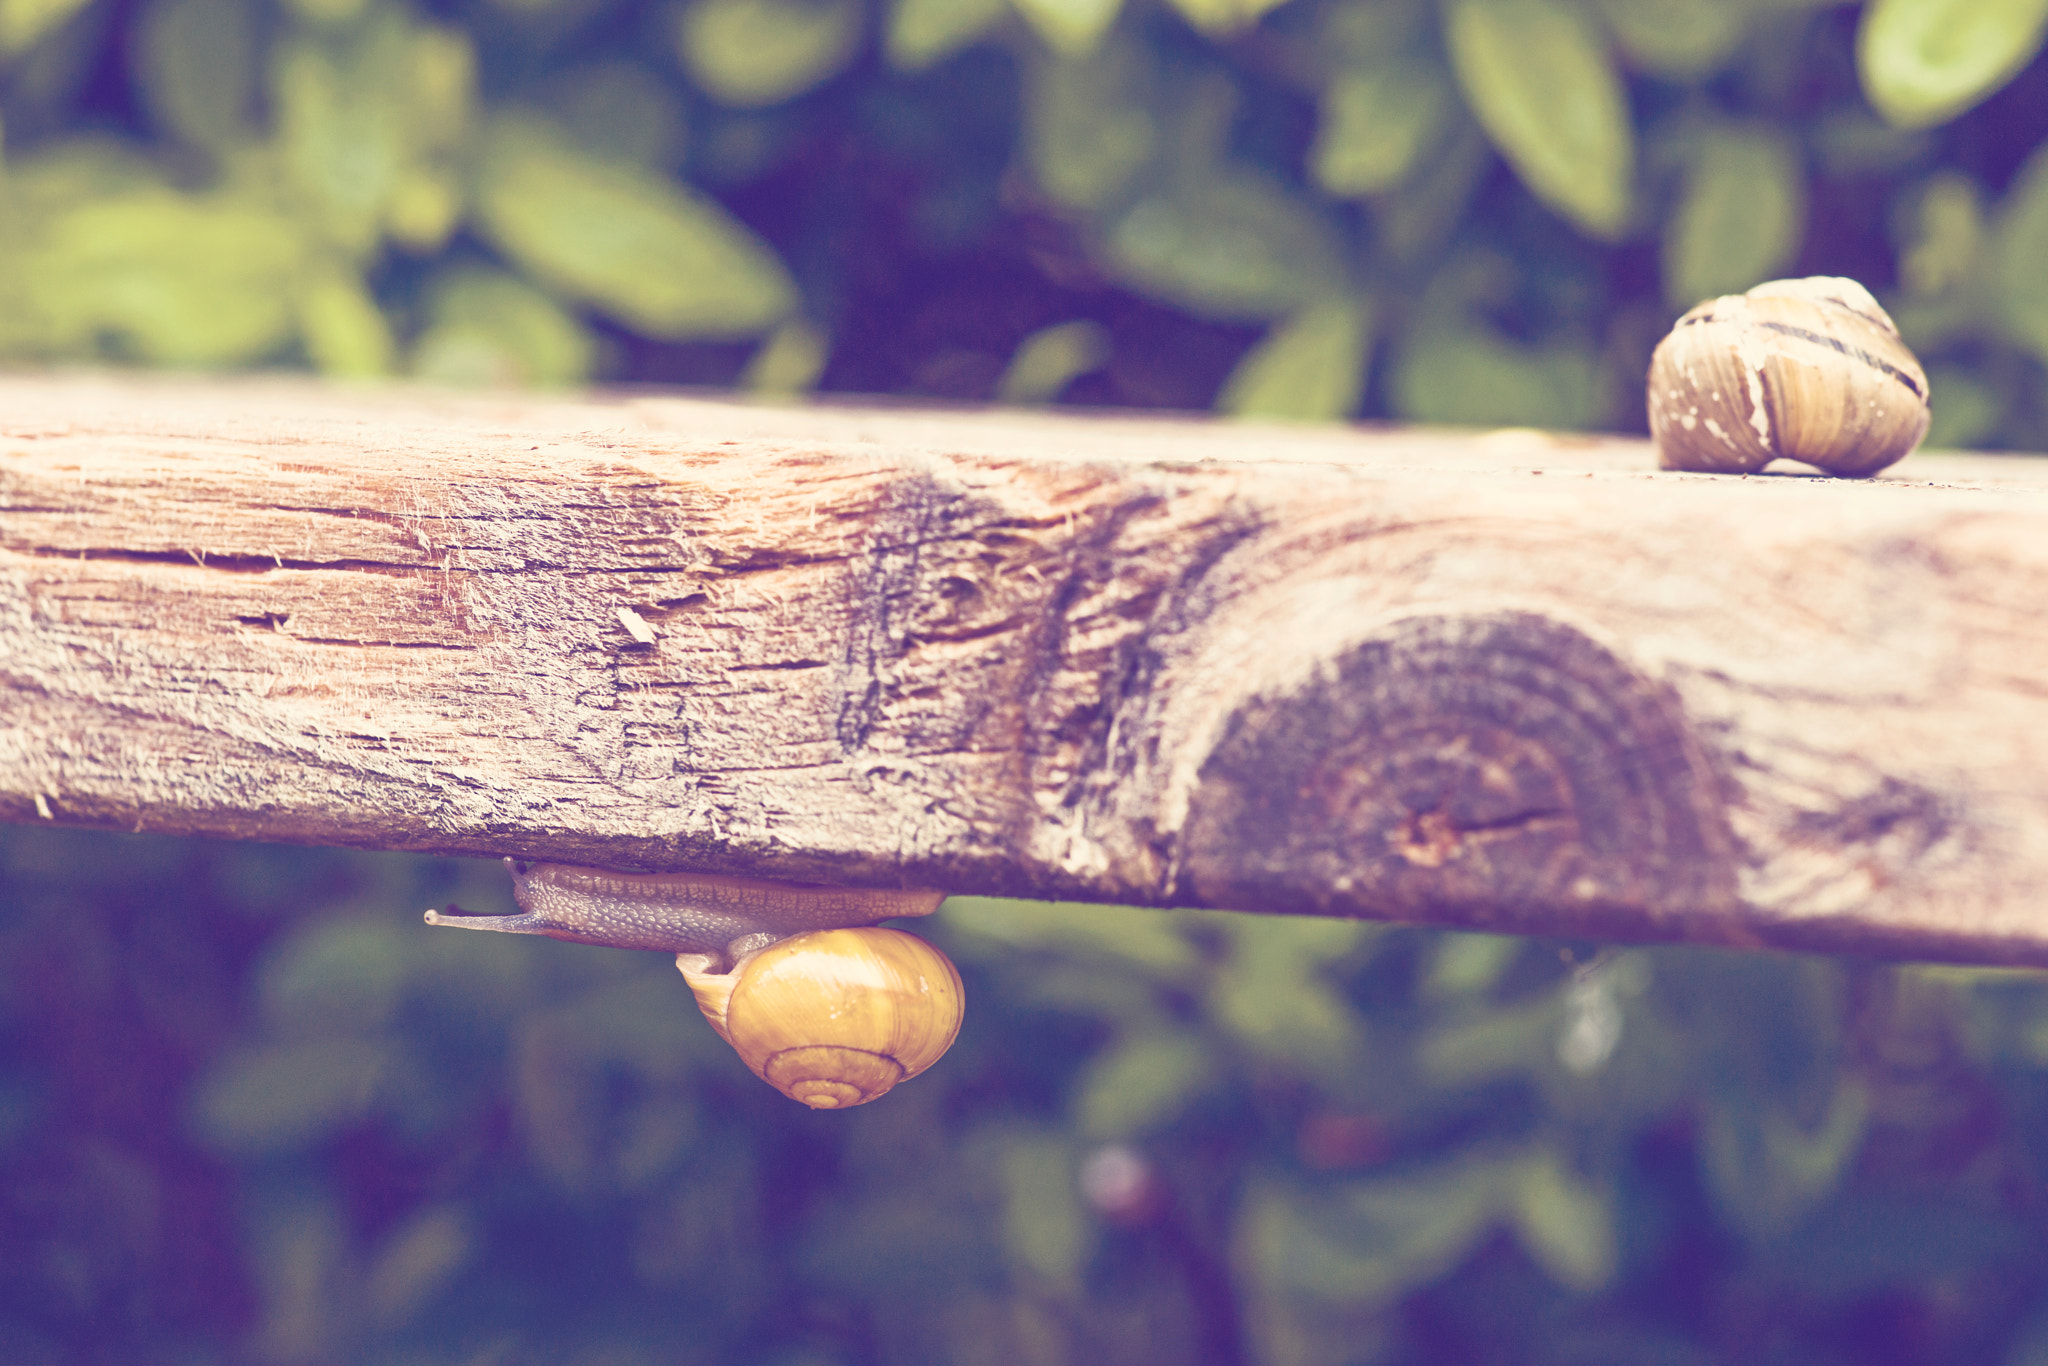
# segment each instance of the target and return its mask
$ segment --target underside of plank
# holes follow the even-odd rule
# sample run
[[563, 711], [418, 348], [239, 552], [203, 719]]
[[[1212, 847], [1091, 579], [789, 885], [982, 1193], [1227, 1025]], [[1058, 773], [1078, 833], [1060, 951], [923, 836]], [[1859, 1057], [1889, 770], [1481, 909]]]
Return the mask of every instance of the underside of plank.
[[782, 410], [666, 396], [557, 401], [246, 381], [25, 377], [0, 381], [0, 819], [70, 824], [1095, 901], [1385, 917], [1515, 932], [1703, 941], [2048, 965], [2048, 461], [1920, 455], [1875, 481], [1663, 474], [1635, 441], [844, 407]]

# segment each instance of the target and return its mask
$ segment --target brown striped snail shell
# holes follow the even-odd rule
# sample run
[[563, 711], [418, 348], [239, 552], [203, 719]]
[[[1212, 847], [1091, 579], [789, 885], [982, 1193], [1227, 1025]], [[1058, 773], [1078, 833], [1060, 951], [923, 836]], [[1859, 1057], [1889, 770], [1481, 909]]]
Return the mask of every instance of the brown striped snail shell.
[[963, 1018], [964, 992], [958, 972], [943, 953], [916, 936], [886, 927], [819, 930], [784, 939], [744, 956], [726, 973], [709, 972], [703, 956], [678, 955], [677, 963], [705, 1015], [754, 1073], [786, 1095], [816, 1109], [845, 1108], [869, 1102], [936, 1063], [956, 1038]]
[[1685, 471], [1751, 473], [1782, 456], [1844, 476], [1867, 477], [1905, 457], [1925, 436], [1930, 420], [1928, 378], [1884, 310], [1861, 284], [1838, 276], [1761, 283], [1745, 293], [1704, 301], [1683, 315], [1653, 353], [1648, 380], [1648, 418], [1662, 468]]

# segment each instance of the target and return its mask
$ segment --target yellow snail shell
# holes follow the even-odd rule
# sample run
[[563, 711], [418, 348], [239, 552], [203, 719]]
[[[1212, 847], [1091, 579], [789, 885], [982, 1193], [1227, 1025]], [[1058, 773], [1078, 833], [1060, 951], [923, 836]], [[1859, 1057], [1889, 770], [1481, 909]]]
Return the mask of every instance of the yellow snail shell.
[[784, 1094], [818, 1110], [844, 1108], [869, 1102], [936, 1063], [956, 1038], [964, 1012], [964, 992], [958, 971], [942, 952], [918, 937], [888, 927], [827, 929], [794, 935], [744, 956], [726, 974], [704, 971], [715, 962], [706, 955], [682, 954], [676, 960], [703, 1013], [752, 1071]]
[[1836, 276], [1761, 283], [1744, 294], [1709, 299], [1685, 313], [1653, 353], [1648, 380], [1649, 423], [1664, 469], [1753, 473], [1781, 456], [1846, 476], [1867, 477], [1906, 456], [1925, 436], [1930, 418], [1927, 376], [1880, 305], [1858, 282]]

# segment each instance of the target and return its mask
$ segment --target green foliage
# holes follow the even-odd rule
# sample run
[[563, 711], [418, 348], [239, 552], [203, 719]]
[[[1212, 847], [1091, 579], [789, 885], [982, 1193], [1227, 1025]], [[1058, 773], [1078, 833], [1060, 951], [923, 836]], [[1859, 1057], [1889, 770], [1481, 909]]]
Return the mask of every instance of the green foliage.
[[[1030, 402], [1202, 405], [1239, 415], [1640, 429], [1647, 353], [1674, 314], [1700, 299], [1794, 271], [1855, 274], [1876, 290], [1936, 377], [1934, 443], [2048, 445], [2048, 271], [2033, 150], [2048, 0], [1073, 0], [219, 0], [0, 0], [0, 115], [8, 140], [0, 231], [0, 362], [103, 360], [209, 367], [304, 365], [335, 375], [408, 374], [455, 384], [573, 385], [590, 379], [710, 381], [783, 398], [840, 388]], [[1475, 260], [1508, 283], [1470, 289]]]
[[478, 1362], [989, 1361], [1437, 1362], [1445, 1330], [1495, 1362], [1752, 1362], [1768, 1336], [1773, 1360], [1860, 1360], [1902, 1312], [1922, 1326], [1888, 1361], [2033, 1361], [2048, 1317], [2039, 1174], [2048, 1151], [2048, 989], [2035, 974], [1896, 967], [1691, 949], [1603, 949], [1324, 920], [955, 898], [921, 927], [961, 962], [971, 1007], [960, 1043], [932, 1072], [845, 1115], [803, 1111], [760, 1085], [706, 1026], [663, 957], [422, 927], [416, 907], [452, 898], [485, 910], [510, 899], [497, 865], [13, 829], [0, 843], [0, 1329], [9, 1360]]

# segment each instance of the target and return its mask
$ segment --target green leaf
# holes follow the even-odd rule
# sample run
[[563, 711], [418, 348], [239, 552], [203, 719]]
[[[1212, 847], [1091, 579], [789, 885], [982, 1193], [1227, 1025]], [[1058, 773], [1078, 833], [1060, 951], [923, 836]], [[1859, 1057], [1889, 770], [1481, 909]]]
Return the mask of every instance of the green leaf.
[[1909, 243], [1901, 253], [1898, 275], [1910, 294], [1924, 298], [1946, 294], [1963, 286], [1977, 269], [1987, 235], [1981, 195], [1971, 177], [1954, 171], [1937, 174], [1921, 187], [1914, 201]]
[[429, 325], [416, 344], [411, 368], [418, 378], [450, 384], [553, 387], [578, 384], [589, 376], [596, 344], [586, 328], [554, 301], [517, 277], [478, 267], [458, 268], [436, 279], [428, 297]]
[[685, 115], [676, 91], [642, 65], [624, 60], [585, 64], [562, 74], [549, 86], [547, 105], [572, 140], [608, 161], [654, 168], [670, 167], [679, 159], [685, 140]]
[[1025, 151], [1038, 184], [1059, 204], [1092, 211], [1104, 207], [1156, 156], [1161, 139], [1160, 121], [1150, 107], [1157, 83], [1147, 52], [1135, 42], [1112, 42], [1085, 56], [1041, 62], [1031, 71], [1026, 92]]
[[1340, 1078], [1353, 1070], [1365, 1047], [1365, 1024], [1322, 970], [1327, 964], [1353, 953], [1377, 928], [1356, 921], [1294, 916], [1241, 917], [1226, 926], [1233, 946], [1229, 964], [1213, 978], [1210, 1000], [1213, 1018], [1251, 1051], [1320, 1077]]
[[1197, 314], [1217, 318], [1257, 319], [1281, 316], [1350, 290], [1339, 239], [1320, 209], [1249, 168], [1217, 164], [1206, 174], [1184, 180], [1172, 191], [1142, 199], [1113, 224], [1107, 256], [1125, 283]]
[[1392, 384], [1395, 409], [1407, 421], [1477, 426], [1525, 426], [1579, 431], [1602, 423], [1611, 403], [1607, 376], [1595, 355], [1578, 347], [1562, 344], [1530, 347], [1515, 344], [1477, 327], [1426, 332], [1412, 340], [1396, 365]]
[[1994, 93], [2028, 65], [2048, 35], [2048, 0], [1874, 0], [1863, 12], [1857, 35], [1858, 68], [1865, 92], [1874, 107], [1892, 123], [1903, 128], [1925, 128], [1948, 121]]
[[997, 387], [998, 401], [1018, 405], [1054, 402], [1074, 379], [1100, 368], [1110, 356], [1109, 334], [1101, 325], [1084, 319], [1043, 327], [1025, 337], [1018, 345]]
[[49, 323], [49, 343], [65, 354], [90, 354], [97, 336], [112, 336], [118, 347], [151, 364], [217, 366], [254, 361], [282, 344], [294, 330], [293, 292], [306, 249], [299, 228], [262, 206], [224, 197], [194, 198], [162, 189], [90, 199], [50, 219], [21, 276], [27, 307]]
[[1633, 66], [1656, 75], [1685, 79], [1700, 79], [1721, 70], [1740, 48], [1756, 13], [1751, 0], [1596, 0], [1602, 17]]
[[2042, 360], [2048, 360], [2048, 147], [2032, 153], [2012, 182], [1998, 215], [1993, 248], [1992, 293], [2001, 311], [2001, 321], [2007, 334]]
[[699, 88], [726, 105], [742, 108], [759, 108], [781, 103], [811, 90], [841, 70], [855, 55], [861, 33], [862, 9], [857, 0], [697, 0], [682, 12], [678, 33], [681, 62]]
[[749, 362], [740, 382], [742, 388], [765, 398], [789, 398], [809, 392], [815, 385], [829, 358], [830, 340], [817, 325], [803, 319], [794, 319], [781, 325], [763, 342]]
[[933, 66], [988, 33], [1010, 12], [1006, 0], [895, 0], [890, 10], [884, 48], [890, 64], [899, 70], [915, 72]]
[[1959, 367], [1934, 367], [1929, 370], [1928, 386], [1930, 394], [1939, 396], [1932, 406], [1932, 421], [1923, 445], [1926, 449], [1966, 449], [1978, 446], [1995, 434], [2004, 419], [2006, 404], [2001, 394], [1970, 371]]
[[394, 343], [382, 312], [357, 276], [339, 269], [316, 272], [301, 286], [298, 302], [301, 331], [309, 357], [320, 374], [356, 378], [386, 375], [392, 370]]
[[255, 18], [241, 0], [160, 0], [144, 12], [135, 49], [137, 85], [154, 119], [174, 136], [191, 145], [218, 152], [246, 136], [246, 120], [256, 83]]
[[1532, 1257], [1551, 1277], [1582, 1295], [1600, 1290], [1612, 1280], [1617, 1266], [1617, 1237], [1612, 1197], [1568, 1172], [1553, 1154], [1545, 1152], [1524, 1161], [1513, 1182], [1512, 1211], [1519, 1236]]
[[1331, 1187], [1304, 1188], [1267, 1180], [1254, 1184], [1239, 1215], [1236, 1259], [1241, 1270], [1269, 1293], [1276, 1291], [1323, 1304], [1373, 1309], [1457, 1266], [1493, 1225], [1515, 1171], [1501, 1161], [1458, 1158], [1400, 1178], [1384, 1178]]
[[386, 1050], [378, 1043], [350, 1038], [314, 1039], [228, 1053], [219, 1060], [197, 1089], [195, 1126], [201, 1139], [221, 1151], [248, 1154], [283, 1151], [312, 1142], [367, 1115], [387, 1066]]
[[0, 55], [13, 55], [25, 51], [43, 37], [55, 30], [88, 4], [90, 0], [0, 0]]
[[998, 1165], [1004, 1197], [1003, 1239], [1012, 1262], [1060, 1285], [1077, 1285], [1083, 1261], [1090, 1249], [1091, 1231], [1077, 1186], [1075, 1152], [1063, 1134], [1021, 1129], [1007, 1136]]
[[1012, 5], [1050, 47], [1066, 57], [1081, 57], [1093, 52], [1116, 18], [1124, 0], [1011, 0]]
[[1201, 957], [1181, 930], [1189, 915], [1130, 907], [954, 896], [945, 902], [939, 914], [944, 925], [967, 941], [960, 946], [962, 953], [995, 960], [1013, 957], [1016, 950], [1026, 948], [1071, 952], [1087, 962], [1107, 958], [1169, 980], [1184, 979], [1198, 967]]
[[1410, 55], [1401, 60], [1340, 72], [1324, 89], [1320, 103], [1317, 138], [1311, 153], [1311, 166], [1319, 186], [1335, 196], [1360, 196], [1384, 190], [1404, 179], [1444, 131], [1454, 112], [1453, 93], [1447, 76], [1435, 62]]
[[479, 224], [492, 241], [535, 277], [573, 298], [589, 301], [646, 335], [665, 339], [739, 337], [760, 334], [788, 315], [797, 300], [793, 284], [772, 251], [706, 196], [638, 169], [601, 163], [581, 152], [544, 120], [530, 115], [505, 115], [492, 123], [477, 189]]
[[1370, 310], [1359, 301], [1342, 299], [1310, 307], [1278, 324], [1242, 358], [1225, 383], [1216, 405], [1219, 411], [1236, 416], [1324, 421], [1346, 418], [1356, 410], [1364, 388], [1371, 335]]
[[1446, 36], [1453, 67], [1466, 100], [1487, 133], [1532, 192], [1596, 237], [1619, 237], [1629, 218], [1634, 156], [1633, 139], [1622, 84], [1597, 29], [1573, 0], [1450, 0]]
[[1077, 1130], [1092, 1141], [1128, 1138], [1171, 1118], [1212, 1081], [1215, 1067], [1198, 1034], [1183, 1030], [1148, 1029], [1121, 1038], [1113, 1048], [1091, 1060], [1078, 1082], [1073, 1108]]
[[1681, 202], [1665, 227], [1663, 267], [1667, 301], [1681, 309], [1707, 298], [1736, 293], [1776, 275], [1794, 259], [1804, 228], [1804, 179], [1796, 151], [1782, 134], [1765, 129], [1715, 127], [1699, 133]]
[[1281, 4], [1285, 0], [1169, 0], [1172, 6], [1197, 30], [1210, 35], [1223, 35], [1250, 25], [1265, 13]]

